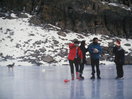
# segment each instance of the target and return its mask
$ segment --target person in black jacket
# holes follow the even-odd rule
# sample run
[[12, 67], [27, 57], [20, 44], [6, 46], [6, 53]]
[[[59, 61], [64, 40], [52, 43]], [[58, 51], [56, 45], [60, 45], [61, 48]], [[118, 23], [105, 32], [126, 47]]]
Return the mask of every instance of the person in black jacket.
[[122, 49], [120, 42], [121, 44], [120, 40], [116, 40], [115, 45], [115, 47], [113, 49], [113, 53], [115, 56], [115, 57], [114, 61], [116, 65], [117, 75], [116, 79], [118, 79], [123, 78], [124, 72], [123, 71], [123, 67], [125, 59], [125, 52], [123, 48]]
[[85, 47], [85, 41], [83, 41], [85, 40], [81, 41], [80, 49], [81, 49], [83, 55], [83, 59], [80, 63], [80, 67], [79, 71], [80, 75], [80, 79], [84, 79], [84, 77], [82, 76], [84, 68], [84, 64], [86, 63], [86, 55], [87, 49]]

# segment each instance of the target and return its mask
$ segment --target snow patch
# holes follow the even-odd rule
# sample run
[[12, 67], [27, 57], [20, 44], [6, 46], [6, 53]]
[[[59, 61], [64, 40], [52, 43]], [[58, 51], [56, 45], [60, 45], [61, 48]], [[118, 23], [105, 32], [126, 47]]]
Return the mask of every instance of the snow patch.
[[103, 5], [107, 4], [107, 5], [119, 7], [126, 10], [131, 11], [131, 7], [128, 7], [122, 4], [114, 3], [102, 2]]

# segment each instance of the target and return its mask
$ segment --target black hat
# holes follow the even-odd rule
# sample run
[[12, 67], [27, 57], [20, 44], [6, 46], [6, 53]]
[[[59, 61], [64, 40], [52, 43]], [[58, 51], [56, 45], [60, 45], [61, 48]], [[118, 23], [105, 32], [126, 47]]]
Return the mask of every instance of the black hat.
[[75, 39], [72, 41], [76, 44], [77, 44], [81, 43], [76, 39]]
[[98, 38], [96, 37], [92, 39], [94, 40], [92, 41], [98, 40]]
[[85, 44], [85, 40], [84, 40], [80, 42], [82, 43], [80, 44]]

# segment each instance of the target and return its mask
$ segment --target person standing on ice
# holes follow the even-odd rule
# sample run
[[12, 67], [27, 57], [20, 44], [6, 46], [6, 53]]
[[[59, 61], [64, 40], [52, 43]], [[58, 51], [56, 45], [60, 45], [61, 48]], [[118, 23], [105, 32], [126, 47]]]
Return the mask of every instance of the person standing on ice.
[[120, 40], [117, 39], [115, 43], [114, 42], [115, 46], [113, 48], [113, 53], [115, 56], [115, 57], [114, 61], [116, 65], [117, 75], [116, 79], [120, 79], [123, 78], [124, 72], [123, 71], [123, 67], [125, 60], [125, 52], [123, 48], [122, 49]]
[[102, 48], [98, 42], [98, 38], [93, 38], [93, 42], [88, 46], [88, 50], [90, 54], [91, 61], [92, 73], [91, 72], [92, 76], [91, 79], [95, 79], [95, 67], [96, 65], [97, 77], [99, 79], [101, 79], [100, 74], [99, 63], [99, 59], [102, 52]]
[[72, 80], [74, 80], [74, 76], [75, 78], [74, 73], [74, 66], [75, 64], [76, 74], [76, 78], [79, 79], [80, 79], [79, 74], [79, 70], [78, 65], [79, 67], [79, 62], [82, 61], [83, 57], [82, 51], [81, 51], [79, 46], [79, 42], [76, 38], [73, 42], [74, 43], [70, 43], [69, 46], [69, 51], [68, 58], [70, 66]]
[[83, 41], [85, 40], [81, 41], [80, 49], [81, 49], [83, 56], [83, 58], [82, 63], [81, 61], [79, 65], [80, 65], [79, 71], [80, 75], [80, 79], [84, 79], [84, 77], [82, 76], [84, 68], [84, 64], [86, 63], [86, 55], [87, 49], [85, 47], [85, 41]]

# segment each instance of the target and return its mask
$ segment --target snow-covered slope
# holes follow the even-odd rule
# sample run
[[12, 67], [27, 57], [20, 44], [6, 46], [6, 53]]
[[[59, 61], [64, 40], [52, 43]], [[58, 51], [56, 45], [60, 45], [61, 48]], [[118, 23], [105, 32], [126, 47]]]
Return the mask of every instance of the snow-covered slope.
[[102, 4], [106, 5], [115, 6], [126, 10], [131, 11], [132, 9], [132, 8], [122, 4], [114, 3], [102, 2]]
[[[74, 39], [82, 40], [86, 40], [87, 45], [90, 43], [93, 38], [93, 37], [97, 37], [101, 40], [100, 42], [102, 46], [108, 47], [109, 43], [114, 42], [112, 41], [118, 37], [110, 38], [109, 36], [103, 35], [88, 34], [88, 35], [70, 32], [65, 33], [65, 32], [60, 31], [58, 27], [54, 27], [52, 28], [57, 28], [57, 30], [52, 30], [44, 29], [44, 27], [41, 27], [32, 25], [28, 22], [31, 16], [27, 14], [28, 16], [28, 18], [18, 18], [15, 14], [11, 14], [13, 18], [14, 19], [6, 19], [1, 17], [0, 20], [0, 65], [5, 65], [14, 62], [18, 64], [16, 65], [22, 65], [24, 62], [24, 65], [32, 65], [28, 63], [44, 64], [51, 63], [51, 62], [59, 64], [68, 64], [67, 58], [68, 48], [68, 43], [69, 43]], [[119, 38], [121, 39], [123, 48], [129, 53], [132, 51], [132, 40], [130, 39], [128, 40]], [[130, 46], [126, 46], [126, 44], [128, 45]]]

